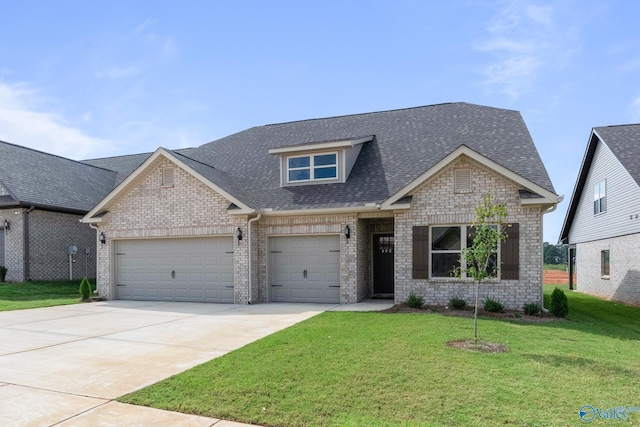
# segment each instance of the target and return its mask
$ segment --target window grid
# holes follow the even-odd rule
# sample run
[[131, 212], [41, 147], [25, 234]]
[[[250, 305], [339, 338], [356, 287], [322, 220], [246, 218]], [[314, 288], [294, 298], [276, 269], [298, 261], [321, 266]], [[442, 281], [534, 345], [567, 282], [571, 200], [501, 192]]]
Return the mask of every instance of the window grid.
[[305, 182], [329, 180], [333, 180], [337, 179], [337, 153], [324, 153], [315, 155], [299, 156], [292, 156], [287, 158], [287, 182], [291, 183], [300, 182]]

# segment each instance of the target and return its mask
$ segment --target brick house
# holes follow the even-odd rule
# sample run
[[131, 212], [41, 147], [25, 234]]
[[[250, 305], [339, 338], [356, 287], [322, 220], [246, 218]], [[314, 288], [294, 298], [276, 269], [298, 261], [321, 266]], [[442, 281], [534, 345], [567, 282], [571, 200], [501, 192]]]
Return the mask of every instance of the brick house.
[[482, 295], [500, 299], [507, 307], [519, 308], [526, 302], [542, 302], [542, 244], [543, 216], [560, 202], [519, 112], [463, 103], [453, 103], [406, 109], [309, 120], [254, 127], [190, 150], [174, 151], [159, 148], [128, 174], [131, 164], [104, 158], [87, 162], [120, 172], [121, 182], [86, 214], [82, 220], [96, 228], [99, 240], [97, 281], [100, 294], [108, 298], [245, 303], [273, 301], [339, 303], [354, 303], [373, 295], [405, 301], [411, 291], [424, 295], [427, 303], [444, 304], [453, 296], [472, 301], [473, 282], [450, 276], [467, 242], [467, 229], [474, 219], [473, 206], [488, 192], [508, 205], [509, 238], [499, 249], [499, 278], [482, 287]]
[[[96, 265], [96, 232], [79, 220], [111, 190], [115, 184], [116, 173], [60, 157], [0, 141], [0, 264], [8, 267], [6, 281], [79, 279], [85, 276], [95, 277]], [[69, 256], [69, 247], [77, 248], [76, 254]]]
[[561, 232], [560, 242], [570, 244], [570, 271], [577, 271], [577, 286], [571, 282], [571, 286], [581, 292], [631, 304], [640, 305], [640, 268], [636, 252], [640, 246], [640, 143], [640, 124], [627, 125], [598, 127], [592, 129], [583, 160]]

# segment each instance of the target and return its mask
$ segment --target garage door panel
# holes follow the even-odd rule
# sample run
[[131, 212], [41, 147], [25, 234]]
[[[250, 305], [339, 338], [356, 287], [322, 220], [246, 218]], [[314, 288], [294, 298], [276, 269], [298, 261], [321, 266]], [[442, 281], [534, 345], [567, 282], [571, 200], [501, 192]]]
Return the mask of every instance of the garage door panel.
[[290, 236], [288, 237], [272, 237], [269, 242], [270, 252], [270, 297], [271, 301], [296, 302], [308, 302], [339, 303], [340, 298], [339, 279], [339, 236]]
[[[117, 298], [126, 299], [184, 301], [233, 302], [233, 241], [231, 237], [210, 238], [127, 240], [117, 242], [116, 271], [116, 280], [119, 285], [126, 285], [117, 287]], [[228, 291], [227, 286], [232, 286]]]

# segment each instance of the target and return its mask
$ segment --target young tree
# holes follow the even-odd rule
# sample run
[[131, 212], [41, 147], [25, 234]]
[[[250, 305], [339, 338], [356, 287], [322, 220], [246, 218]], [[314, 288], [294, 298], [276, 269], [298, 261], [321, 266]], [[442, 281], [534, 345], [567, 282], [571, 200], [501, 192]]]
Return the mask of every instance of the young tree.
[[504, 221], [507, 216], [506, 203], [497, 203], [492, 195], [484, 194], [481, 201], [474, 208], [475, 219], [473, 223], [474, 231], [469, 237], [473, 237], [471, 245], [462, 249], [462, 255], [464, 262], [460, 269], [466, 276], [474, 279], [475, 283], [474, 336], [474, 340], [477, 341], [477, 321], [479, 290], [480, 283], [486, 279], [497, 277], [498, 267], [497, 250], [501, 241], [507, 238]]

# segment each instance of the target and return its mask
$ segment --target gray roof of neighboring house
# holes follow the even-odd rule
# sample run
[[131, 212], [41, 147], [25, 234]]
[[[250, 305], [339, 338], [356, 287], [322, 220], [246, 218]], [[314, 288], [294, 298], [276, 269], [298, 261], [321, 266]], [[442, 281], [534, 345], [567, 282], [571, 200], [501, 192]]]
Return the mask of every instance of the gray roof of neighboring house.
[[[462, 145], [466, 146], [519, 175], [554, 193], [554, 188], [523, 120], [519, 112], [463, 103], [451, 103], [405, 109], [308, 120], [254, 127], [198, 147], [188, 153], [188, 157], [225, 171], [255, 208], [280, 210], [360, 206], [364, 203], [382, 202], [435, 165], [439, 161]], [[280, 165], [278, 156], [269, 154], [268, 149], [330, 141], [353, 139], [363, 135], [374, 135], [374, 139], [365, 144], [346, 183], [280, 187]]]
[[33, 206], [71, 212], [87, 212], [111, 191], [115, 184], [115, 172], [88, 165], [79, 162], [20, 146], [0, 141], [0, 185], [8, 190], [12, 200], [4, 197], [3, 205]]
[[579, 200], [584, 188], [586, 181], [595, 153], [598, 141], [601, 140], [606, 144], [615, 156], [636, 182], [640, 185], [640, 124], [629, 124], [625, 125], [621, 125], [597, 127], [593, 128], [583, 159], [576, 183], [560, 234], [559, 241], [567, 243], [571, 226], [576, 213]]
[[640, 124], [631, 124], [625, 125], [598, 127], [593, 129], [604, 141], [616, 157], [630, 174], [637, 183], [640, 184]]

